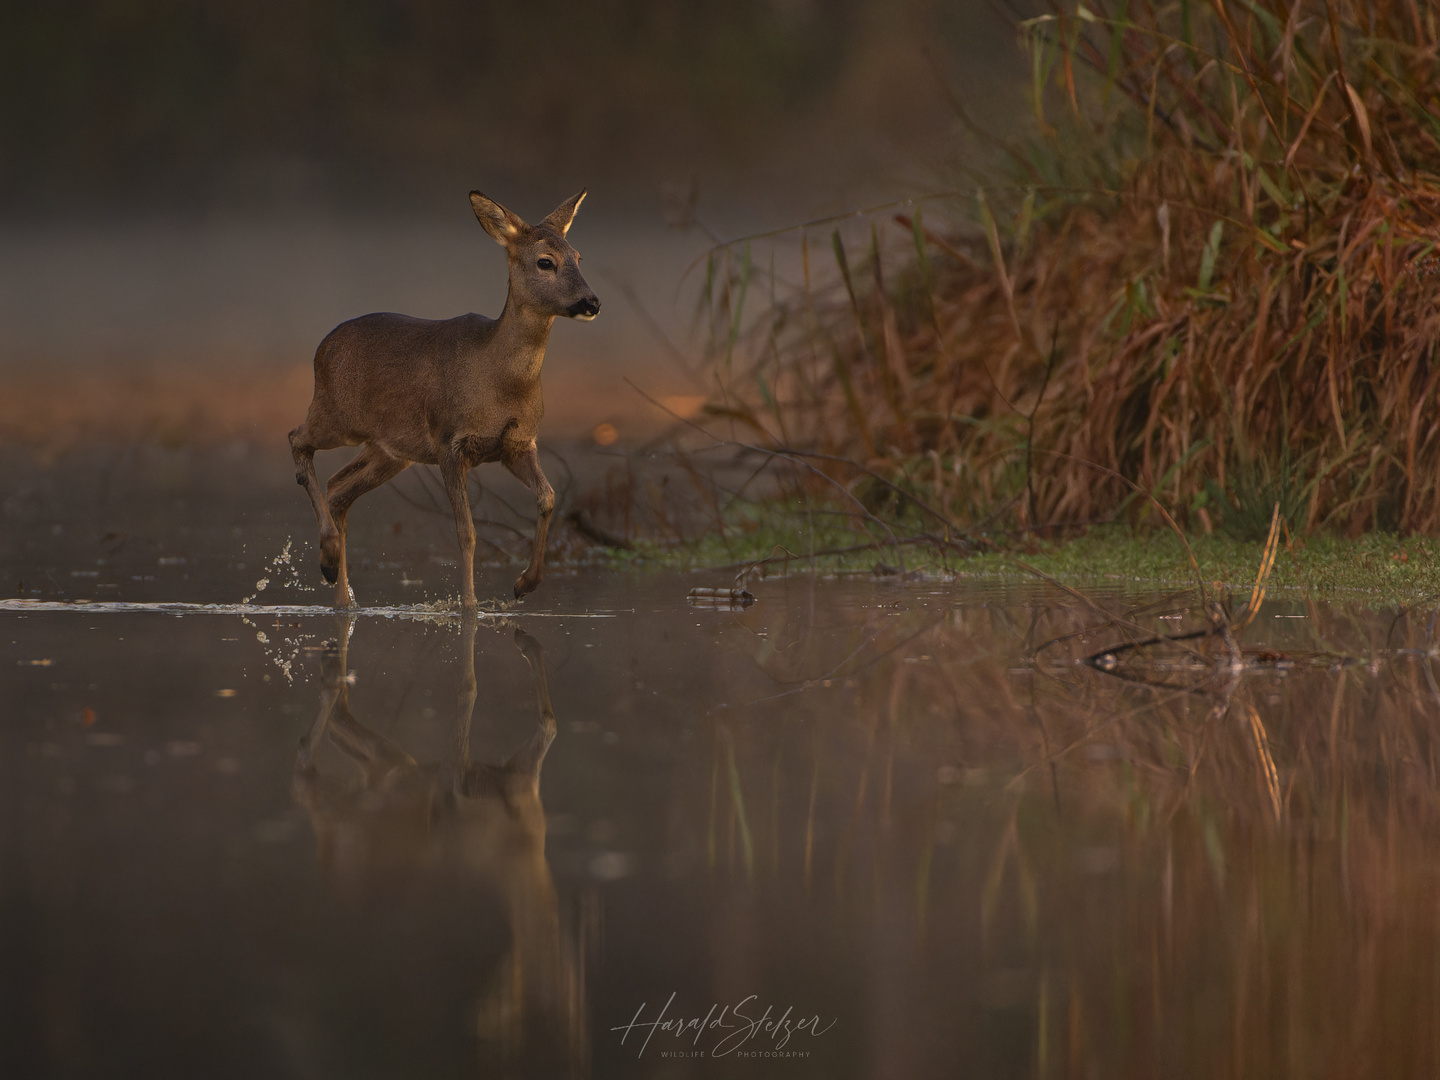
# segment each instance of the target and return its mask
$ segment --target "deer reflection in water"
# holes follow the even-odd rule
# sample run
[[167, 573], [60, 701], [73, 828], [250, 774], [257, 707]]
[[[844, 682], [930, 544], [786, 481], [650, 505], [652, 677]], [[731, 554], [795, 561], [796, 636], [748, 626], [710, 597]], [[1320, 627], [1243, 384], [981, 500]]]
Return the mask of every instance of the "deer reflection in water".
[[[574, 1072], [583, 1066], [585, 1017], [582, 973], [577, 950], [562, 932], [556, 889], [545, 856], [546, 821], [539, 790], [541, 769], [556, 732], [541, 644], [518, 628], [513, 640], [531, 668], [538, 706], [537, 730], [500, 766], [470, 761], [470, 729], [477, 692], [474, 658], [477, 619], [468, 614], [463, 621], [461, 676], [455, 719], [441, 762], [423, 765], [394, 743], [357, 720], [350, 709], [347, 652], [354, 619], [342, 619], [338, 641], [325, 645], [319, 715], [300, 743], [293, 775], [294, 798], [308, 813], [316, 837], [318, 861], [325, 875], [361, 889], [385, 876], [441, 876], [481, 885], [501, 899], [512, 941], [490, 990], [477, 1006], [476, 1031], [481, 1039], [507, 1055], [535, 1051], [535, 1024], [556, 1032], [563, 1047], [547, 1039], [548, 1053], [562, 1052]], [[320, 771], [315, 755], [326, 738], [359, 768], [359, 781]]]

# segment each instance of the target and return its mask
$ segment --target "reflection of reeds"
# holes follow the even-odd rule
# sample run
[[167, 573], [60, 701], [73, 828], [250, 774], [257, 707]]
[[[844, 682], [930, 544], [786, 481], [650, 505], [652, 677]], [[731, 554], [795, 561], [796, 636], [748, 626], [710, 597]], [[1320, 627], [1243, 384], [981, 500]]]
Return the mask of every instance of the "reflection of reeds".
[[[823, 653], [806, 627], [776, 626], [754, 657], [788, 693], [780, 716], [804, 719], [811, 738], [786, 743], [788, 775], [813, 779], [748, 823], [756, 849], [780, 851], [778, 862], [728, 868], [737, 887], [767, 889], [766, 879], [804, 878], [814, 902], [905, 926], [915, 942], [907, 985], [923, 985], [926, 965], [966, 957], [975, 1000], [1026, 1009], [1041, 1075], [1181, 1075], [1406, 1076], [1440, 1067], [1429, 1019], [1440, 1009], [1440, 880], [1430, 867], [1440, 831], [1440, 761], [1436, 754], [1440, 699], [1426, 614], [1395, 620], [1311, 605], [1312, 632], [1289, 642], [1249, 645], [1239, 670], [1223, 647], [1203, 657], [1155, 646], [1125, 654], [1133, 679], [1125, 682], [1080, 662], [1117, 634], [1082, 603], [992, 602], [943, 613], [864, 614]], [[732, 719], [717, 747], [717, 766], [751, 793], [773, 778], [778, 737], [770, 724]], [[1141, 626], [1175, 608], [1128, 609], [1112, 598], [1104, 603]], [[888, 799], [877, 796], [878, 777], [894, 773]], [[1260, 619], [1250, 631], [1298, 626]]]
[[1263, 723], [1253, 704], [1246, 702], [1246, 713], [1254, 740], [1262, 780], [1270, 802], [1270, 807], [1277, 821], [1282, 817], [1282, 798], [1280, 790], [1277, 770], [1269, 748], [1269, 740]]
[[1119, 480], [1087, 463], [1114, 469], [1206, 526], [1217, 515], [1241, 530], [1278, 500], [1296, 528], [1440, 528], [1440, 439], [1429, 419], [1440, 382], [1429, 355], [1440, 324], [1428, 282], [1440, 236], [1440, 180], [1432, 170], [1440, 127], [1432, 97], [1437, 36], [1432, 16], [1403, 0], [1264, 0], [1252, 5], [1066, 4], [1019, 27], [1034, 61], [1035, 138], [1006, 146], [1019, 182], [992, 186], [958, 208], [971, 224], [945, 237], [914, 210], [894, 223], [876, 221], [860, 247], [837, 231], [829, 236], [832, 288], [820, 278], [821, 248], [802, 236], [803, 280], [755, 320], [751, 337], [738, 333], [746, 301], [754, 308], [765, 261], [749, 242], [718, 250], [706, 277], [723, 392], [710, 414], [754, 442], [829, 450], [875, 467], [965, 526], [1000, 515], [1021, 526], [1089, 522], [1111, 516], [1130, 494]]

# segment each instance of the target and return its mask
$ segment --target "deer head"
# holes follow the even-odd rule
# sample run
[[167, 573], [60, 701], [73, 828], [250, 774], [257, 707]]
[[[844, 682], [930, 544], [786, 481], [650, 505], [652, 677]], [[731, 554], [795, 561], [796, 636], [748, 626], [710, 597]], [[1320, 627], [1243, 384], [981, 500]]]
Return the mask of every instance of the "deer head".
[[471, 191], [470, 200], [477, 219], [488, 234], [506, 249], [509, 265], [510, 300], [520, 309], [546, 317], [562, 316], [588, 321], [598, 313], [601, 304], [580, 273], [579, 255], [565, 237], [586, 191], [582, 190], [562, 204], [535, 226], [529, 225], [514, 213], [478, 191]]

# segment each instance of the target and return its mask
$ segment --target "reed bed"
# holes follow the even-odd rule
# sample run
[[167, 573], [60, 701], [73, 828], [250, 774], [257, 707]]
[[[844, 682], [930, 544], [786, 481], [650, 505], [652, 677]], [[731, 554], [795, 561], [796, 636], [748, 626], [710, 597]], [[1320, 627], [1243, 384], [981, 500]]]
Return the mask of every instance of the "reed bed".
[[[1159, 5], [1143, 0], [1055, 4], [1051, 14], [1015, 24], [1032, 64], [1030, 134], [991, 140], [1001, 163], [963, 194], [872, 212], [862, 224], [805, 226], [778, 240], [740, 240], [712, 252], [703, 291], [719, 391], [707, 414], [750, 445], [809, 455], [795, 482], [815, 493], [837, 478], [873, 512], [903, 512], [894, 484], [956, 528], [1052, 529], [1149, 514], [1153, 494], [1188, 528], [1262, 538], [1277, 501], [1291, 529], [1354, 535], [1370, 528], [1423, 533], [1440, 529], [1440, 371], [1433, 354], [1440, 318], [1432, 302], [1440, 227], [1440, 96], [1436, 89], [1437, 14], [1420, 0], [1237, 0]], [[791, 242], [776, 272], [764, 244]]]

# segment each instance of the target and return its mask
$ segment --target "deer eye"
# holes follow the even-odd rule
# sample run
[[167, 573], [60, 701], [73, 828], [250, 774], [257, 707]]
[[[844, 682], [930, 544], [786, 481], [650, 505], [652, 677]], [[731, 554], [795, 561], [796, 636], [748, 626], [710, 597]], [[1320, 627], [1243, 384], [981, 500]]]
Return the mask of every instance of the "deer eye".
[[550, 257], [542, 257], [538, 259], [537, 264], [538, 268], [542, 270], [551, 270], [555, 269], [555, 263]]

